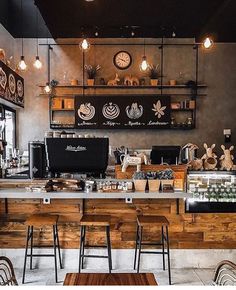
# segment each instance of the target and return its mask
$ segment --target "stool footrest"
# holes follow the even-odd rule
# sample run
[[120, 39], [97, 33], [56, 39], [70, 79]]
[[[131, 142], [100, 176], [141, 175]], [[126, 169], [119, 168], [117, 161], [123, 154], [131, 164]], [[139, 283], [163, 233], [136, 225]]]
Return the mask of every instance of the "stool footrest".
[[164, 244], [160, 243], [141, 243], [141, 245], [145, 245], [156, 246], [157, 245], [161, 246]]
[[[149, 251], [141, 251], [142, 254], [163, 254], [163, 252], [159, 252]], [[164, 252], [164, 254], [169, 254], [166, 252]]]
[[33, 245], [33, 248], [53, 248], [53, 246], [51, 245]]
[[81, 255], [81, 257], [92, 258], [108, 258], [108, 256], [94, 255]]
[[56, 255], [52, 254], [31, 254], [33, 255], [27, 254], [27, 257], [32, 257], [30, 256], [35, 257], [53, 257]]
[[85, 245], [85, 249], [88, 248], [107, 248], [107, 246], [103, 245], [105, 246], [101, 245]]

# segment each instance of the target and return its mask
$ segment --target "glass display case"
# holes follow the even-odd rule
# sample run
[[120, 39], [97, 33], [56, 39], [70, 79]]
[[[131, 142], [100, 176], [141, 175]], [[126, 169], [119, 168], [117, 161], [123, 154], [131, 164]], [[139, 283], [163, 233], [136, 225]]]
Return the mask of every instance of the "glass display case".
[[192, 194], [192, 198], [186, 201], [186, 211], [189, 212], [236, 212], [236, 171], [189, 171], [187, 178], [187, 186], [188, 192]]

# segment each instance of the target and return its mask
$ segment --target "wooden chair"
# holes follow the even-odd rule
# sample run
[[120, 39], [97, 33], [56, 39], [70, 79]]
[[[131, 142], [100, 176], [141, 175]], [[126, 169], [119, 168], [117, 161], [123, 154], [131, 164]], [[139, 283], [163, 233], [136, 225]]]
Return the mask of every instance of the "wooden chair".
[[18, 284], [15, 275], [12, 263], [11, 262], [7, 257], [1, 256], [0, 257], [0, 286], [17, 286]]
[[219, 263], [216, 267], [213, 280], [213, 285], [224, 286], [236, 286], [236, 264], [228, 260], [223, 260], [223, 261]]

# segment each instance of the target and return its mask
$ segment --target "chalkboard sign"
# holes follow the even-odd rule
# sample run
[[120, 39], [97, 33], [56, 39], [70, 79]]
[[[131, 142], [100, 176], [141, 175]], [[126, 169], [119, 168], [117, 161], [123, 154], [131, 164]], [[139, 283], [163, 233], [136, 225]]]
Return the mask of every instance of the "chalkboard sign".
[[20, 76], [14, 71], [1, 61], [0, 62], [0, 97], [10, 102], [19, 106], [24, 107], [24, 79]]
[[76, 96], [75, 109], [75, 113], [76, 127], [82, 129], [97, 129], [95, 128], [104, 129], [128, 129], [132, 128], [139, 129], [149, 128], [151, 129], [170, 128], [170, 96], [162, 95], [135, 95], [123, 96], [125, 95], [117, 96], [104, 96], [97, 95], [93, 96]]

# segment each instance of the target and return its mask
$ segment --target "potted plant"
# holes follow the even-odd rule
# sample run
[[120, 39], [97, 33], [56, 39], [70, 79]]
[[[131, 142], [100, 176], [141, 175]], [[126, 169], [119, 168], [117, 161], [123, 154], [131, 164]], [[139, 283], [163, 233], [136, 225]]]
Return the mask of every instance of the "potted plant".
[[95, 66], [89, 65], [85, 65], [85, 67], [84, 67], [87, 74], [87, 85], [89, 86], [93, 86], [95, 81], [95, 76], [96, 78], [97, 73], [101, 68], [101, 66], [99, 65]]
[[160, 180], [158, 178], [157, 172], [147, 172], [147, 177], [149, 189], [150, 192], [155, 192], [159, 191], [160, 185]]
[[172, 169], [164, 169], [166, 170], [159, 171], [157, 174], [157, 178], [161, 180], [161, 185], [162, 191], [165, 186], [169, 186], [173, 187], [174, 183], [174, 173]]
[[158, 85], [159, 71], [159, 65], [150, 65], [149, 72], [150, 82], [152, 86], [156, 86]]
[[140, 172], [135, 172], [133, 176], [134, 185], [135, 189], [135, 191], [138, 191], [145, 192], [147, 182], [146, 173], [142, 171], [138, 171]]

